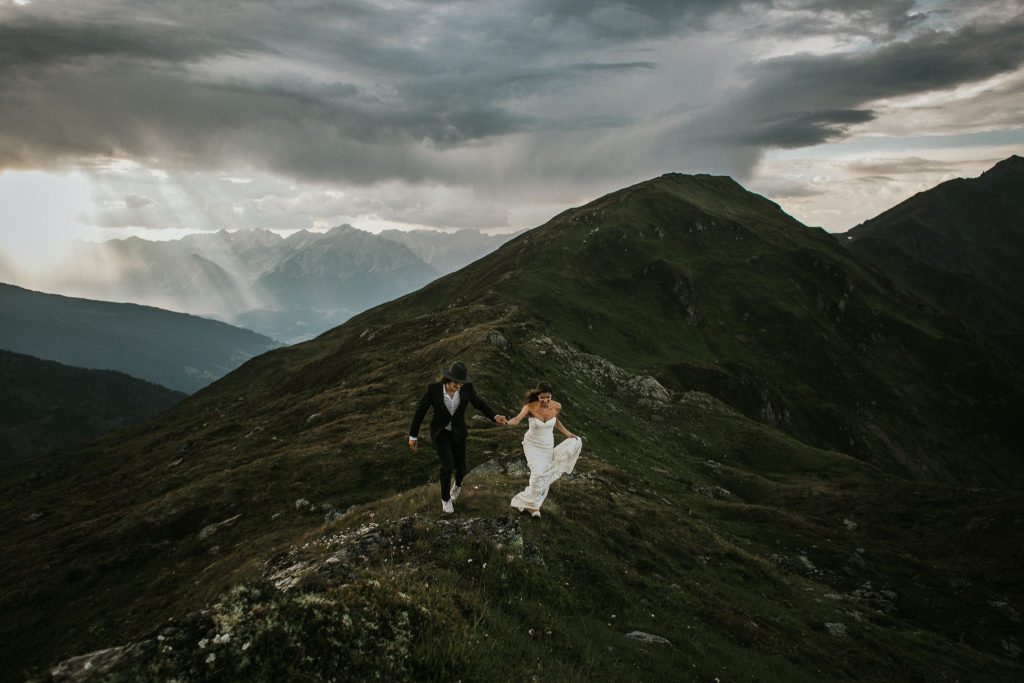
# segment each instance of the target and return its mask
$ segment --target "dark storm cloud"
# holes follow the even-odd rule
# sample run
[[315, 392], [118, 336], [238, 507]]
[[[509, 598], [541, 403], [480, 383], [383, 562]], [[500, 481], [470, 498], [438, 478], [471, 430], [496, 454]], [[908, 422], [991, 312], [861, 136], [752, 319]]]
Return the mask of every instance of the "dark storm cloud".
[[823, 34], [891, 35], [920, 23], [926, 15], [914, 11], [916, 0], [845, 0], [841, 3], [825, 0], [602, 0], [581, 3], [577, 0], [538, 0], [528, 4], [535, 16], [553, 17], [560, 27], [577, 27], [590, 38], [617, 39], [651, 39], [707, 30], [715, 18], [736, 13], [749, 12], [756, 16], [775, 10], [771, 25], [759, 24], [754, 31], [760, 34], [767, 32], [778, 36]]
[[[197, 5], [166, 3], [160, 22], [150, 17], [134, 24], [104, 23], [76, 16], [16, 18], [0, 25], [0, 51], [5, 67], [0, 73], [7, 96], [0, 100], [0, 168], [57, 166], [90, 156], [128, 157], [172, 166], [213, 167], [241, 162], [298, 177], [370, 182], [383, 178], [450, 178], [429, 154], [477, 140], [543, 127], [545, 114], [522, 112], [516, 102], [595, 78], [655, 68], [653, 61], [580, 60], [576, 52], [542, 65], [515, 43], [480, 43], [473, 37], [495, 29], [481, 15], [455, 16], [449, 27], [417, 22], [415, 3], [406, 14], [358, 4], [287, 3], [257, 8], [263, 45], [243, 34], [236, 15]], [[230, 58], [250, 60], [254, 66], [222, 77], [210, 71], [208, 65]], [[292, 61], [301, 72], [288, 78], [260, 71], [261, 60]], [[362, 85], [329, 80], [338, 67], [349, 71]], [[576, 127], [606, 125], [616, 117], [582, 117]]]
[[1024, 20], [1020, 15], [1000, 24], [970, 25], [953, 32], [924, 32], [908, 40], [861, 52], [824, 55], [801, 54], [763, 61], [747, 68], [748, 86], [703, 116], [682, 126], [680, 135], [687, 139], [702, 139], [709, 143], [750, 145], [759, 148], [792, 148], [810, 146], [843, 137], [849, 126], [872, 120], [876, 116], [870, 104], [882, 99], [953, 88], [1017, 69], [1024, 61]]
[[795, 37], [811, 35], [855, 35], [882, 38], [894, 36], [920, 24], [927, 19], [926, 14], [915, 10], [917, 3], [913, 0], [845, 0], [841, 4], [830, 0], [804, 0], [790, 3], [770, 3], [777, 8], [788, 7], [792, 10], [789, 16], [780, 19], [771, 26], [772, 33], [780, 36], [789, 35]]
[[[242, 160], [303, 177], [327, 176], [365, 182], [381, 177], [422, 178], [429, 164], [422, 152], [409, 147], [424, 143], [442, 148], [537, 127], [537, 120], [516, 111], [511, 101], [591, 77], [654, 68], [650, 61], [579, 61], [540, 66], [505, 54], [491, 54], [487, 45], [467, 46], [465, 37], [445, 41], [451, 30], [437, 27], [424, 33], [414, 17], [355, 4], [334, 7], [330, 22], [302, 25], [302, 16], [328, 17], [326, 4], [286, 2], [264, 19], [281, 19], [263, 34], [264, 46], [243, 35], [236, 18], [199, 6], [192, 25], [184, 25], [180, 5], [169, 3], [165, 23], [100, 24], [75, 16], [17, 18], [0, 26], [1, 87], [9, 95], [0, 101], [0, 168], [57, 165], [85, 156], [123, 156], [182, 164], [207, 165]], [[217, 77], [195, 68], [205, 60], [228, 57], [298, 59], [311, 74], [308, 78], [261, 76], [257, 65], [248, 74]], [[331, 81], [316, 72], [341, 66], [354, 69], [364, 86]], [[415, 48], [418, 37], [427, 39], [427, 48]]]
[[802, 99], [821, 97], [828, 100], [863, 102], [875, 99], [949, 88], [961, 84], [980, 80], [1017, 68], [1024, 59], [1024, 19], [1019, 15], [1004, 23], [984, 26], [969, 26], [954, 32], [926, 32], [910, 40], [889, 45], [868, 52], [810, 58], [799, 56], [766, 61], [753, 71], [761, 89], [792, 84], [781, 93], [784, 97], [796, 95]]
[[854, 110], [789, 111], [772, 116], [751, 120], [750, 130], [737, 134], [736, 142], [755, 146], [798, 147], [813, 146], [841, 134], [847, 126], [872, 120], [874, 116], [871, 111]]
[[[500, 2], [333, 2], [306, 0], [217, 3], [184, 0], [146, 3], [84, 1], [0, 8], [0, 168], [48, 168], [85, 163], [90, 157], [126, 158], [155, 166], [196, 169], [260, 168], [293, 178], [367, 184], [393, 178], [413, 182], [470, 183], [507, 160], [491, 157], [485, 147], [518, 136], [533, 136], [509, 162], [528, 160], [528, 169], [492, 172], [504, 182], [513, 174], [531, 175], [539, 168], [585, 175], [603, 172], [600, 156], [626, 161], [619, 144], [644, 161], [620, 172], [657, 172], [681, 167], [743, 174], [755, 165], [763, 148], [803, 146], [841, 137], [850, 126], [872, 120], [872, 100], [970, 82], [1018, 66], [1023, 50], [1019, 17], [999, 26], [969, 27], [950, 33], [925, 33], [900, 43], [884, 42], [923, 21], [912, 0], [853, 0], [839, 4], [816, 0], [713, 1], [635, 0], [618, 1], [527, 0]], [[665, 110], [688, 110], [684, 95], [670, 96], [688, 66], [672, 62], [674, 47], [724, 18], [743, 18], [743, 29], [761, 41], [807, 35], [863, 35], [877, 41], [857, 53], [822, 56], [799, 55], [760, 62], [746, 69], [748, 85], [707, 106], [702, 116], [662, 130], [652, 100]], [[581, 143], [551, 143], [579, 133]], [[644, 83], [655, 91], [629, 91], [633, 83]], [[616, 140], [587, 140], [592, 133]]]
[[55, 21], [36, 18], [27, 18], [0, 23], [0, 72], [17, 72], [28, 68], [52, 65], [74, 65], [90, 58], [115, 58], [172, 62], [191, 62], [200, 60], [208, 56], [257, 49], [256, 43], [248, 40], [228, 40], [199, 33], [192, 29], [162, 25], [99, 23], [84, 21]]
[[589, 36], [616, 39], [644, 37], [649, 38], [673, 34], [682, 29], [695, 30], [703, 28], [708, 16], [732, 10], [744, 4], [741, 0], [693, 0], [689, 2], [680, 2], [673, 0], [636, 0], [581, 2], [574, 0], [537, 0], [526, 5], [534, 16], [549, 17], [563, 27], [567, 24], [575, 25]]

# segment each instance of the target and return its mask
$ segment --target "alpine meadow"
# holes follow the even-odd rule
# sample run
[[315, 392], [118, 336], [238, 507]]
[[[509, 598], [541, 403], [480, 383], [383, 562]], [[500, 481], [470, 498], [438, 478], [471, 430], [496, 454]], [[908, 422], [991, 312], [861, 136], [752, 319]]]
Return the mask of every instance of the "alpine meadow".
[[[1020, 675], [1020, 614], [1022, 601], [1024, 376], [1019, 356], [846, 248], [844, 239], [806, 226], [725, 176], [667, 174], [565, 211], [457, 272], [364, 313], [311, 341], [264, 353], [155, 419], [3, 474], [3, 637], [6, 678], [41, 680], [769, 680], [1013, 680]], [[470, 471], [453, 517], [436, 510], [436, 462], [404, 448], [405, 429], [418, 395], [445, 358], [464, 360], [487, 399], [514, 415], [522, 389], [542, 378], [553, 385], [566, 421], [585, 441], [579, 465], [555, 485], [542, 520], [518, 516], [506, 501], [527, 479], [517, 432], [478, 418], [470, 422]], [[1021, 187], [1021, 159], [1012, 157], [978, 181]]]

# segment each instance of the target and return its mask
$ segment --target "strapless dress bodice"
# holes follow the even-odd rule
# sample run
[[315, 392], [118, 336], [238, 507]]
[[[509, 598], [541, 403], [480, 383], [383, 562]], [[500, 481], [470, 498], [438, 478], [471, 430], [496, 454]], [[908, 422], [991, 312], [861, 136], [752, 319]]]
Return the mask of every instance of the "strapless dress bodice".
[[553, 430], [558, 417], [555, 416], [546, 421], [530, 416], [528, 419], [529, 428], [524, 437], [524, 442], [529, 442], [544, 447], [549, 447], [553, 446]]

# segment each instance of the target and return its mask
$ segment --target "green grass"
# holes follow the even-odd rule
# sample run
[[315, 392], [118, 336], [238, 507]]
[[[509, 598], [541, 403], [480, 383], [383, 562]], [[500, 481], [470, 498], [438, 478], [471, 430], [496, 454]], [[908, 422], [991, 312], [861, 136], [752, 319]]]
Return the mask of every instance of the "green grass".
[[[944, 322], [887, 293], [876, 277], [826, 238], [789, 220], [762, 200], [711, 210], [722, 197], [740, 197], [730, 182], [669, 178], [665, 187], [611, 195], [514, 240], [486, 259], [404, 298], [366, 312], [314, 341], [258, 357], [158, 420], [32, 467], [4, 472], [0, 519], [5, 540], [0, 605], [8, 618], [0, 633], [10, 678], [70, 656], [158, 635], [170, 618], [178, 622], [183, 646], [118, 669], [127, 680], [145, 667], [187, 678], [317, 679], [370, 677], [378, 670], [397, 680], [829, 680], [1010, 680], [1021, 669], [1001, 643], [1019, 644], [1011, 615], [1024, 604], [1022, 497], [1014, 488], [1024, 474], [1012, 454], [1017, 375], [972, 346]], [[542, 519], [509, 518], [508, 500], [525, 482], [504, 474], [476, 475], [454, 518], [487, 529], [521, 529], [521, 544], [476, 531], [454, 532], [441, 520], [430, 446], [413, 455], [404, 444], [414, 404], [440, 367], [457, 359], [469, 363], [481, 394], [498, 410], [516, 412], [523, 390], [541, 380], [553, 383], [568, 428], [586, 438], [580, 477], [556, 483]], [[348, 562], [345, 572], [315, 571], [289, 594], [268, 587], [268, 572], [288, 556], [322, 564], [332, 536], [373, 522], [402, 543]], [[521, 432], [473, 420], [470, 464], [519, 455]], [[235, 638], [210, 669], [195, 643], [213, 636], [225, 609], [261, 644], [258, 657]], [[652, 402], [628, 388], [628, 378], [649, 374], [675, 393], [670, 403]], [[631, 201], [650, 192], [696, 198], [687, 206], [655, 206]], [[624, 637], [634, 629], [663, 636], [671, 646], [647, 645]], [[360, 642], [343, 636], [345, 614], [373, 637]], [[323, 504], [345, 515], [325, 527]], [[846, 636], [830, 635], [828, 623], [844, 623]], [[843, 314], [836, 303], [855, 284]], [[313, 511], [295, 510], [299, 498], [312, 502]], [[890, 610], [879, 591], [896, 593]], [[233, 519], [203, 539], [200, 531]]]

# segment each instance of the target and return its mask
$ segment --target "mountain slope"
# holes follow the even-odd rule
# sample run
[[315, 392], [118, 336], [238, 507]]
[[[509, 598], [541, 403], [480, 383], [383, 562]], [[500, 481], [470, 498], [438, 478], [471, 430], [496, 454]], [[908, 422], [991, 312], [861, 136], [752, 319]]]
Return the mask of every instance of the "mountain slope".
[[1024, 157], [1014, 156], [999, 163], [977, 178], [952, 180], [917, 195], [874, 218], [851, 229], [839, 239], [858, 257], [882, 270], [901, 286], [970, 323], [1020, 361], [1024, 360], [1024, 271], [1020, 267], [1019, 256], [1024, 250]]
[[180, 391], [194, 392], [235, 368], [247, 359], [275, 347], [276, 343], [267, 337], [219, 322], [149, 307], [72, 298], [32, 291], [0, 283], [0, 348], [83, 368], [115, 370]]
[[165, 410], [184, 399], [186, 395], [112, 371], [80, 369], [0, 350], [0, 465], [31, 459], [57, 448], [67, 448], [115, 429], [128, 427]]
[[[1017, 423], [994, 424], [1021, 403], [1014, 373], [897, 291], [820, 231], [809, 230], [727, 178], [668, 175], [567, 211], [474, 264], [401, 299], [372, 309], [313, 341], [261, 355], [143, 428], [3, 478], [0, 525], [18, 559], [5, 559], [0, 606], [11, 617], [0, 639], [16, 671], [113, 645], [132, 645], [106, 654], [113, 679], [323, 677], [490, 680], [756, 679], [1001, 680], [1020, 672], [1017, 627], [1023, 596], [1021, 463], [1013, 458]], [[553, 382], [566, 425], [586, 439], [578, 473], [556, 484], [540, 521], [510, 515], [507, 501], [525, 482], [518, 431], [472, 422], [471, 474], [454, 518], [440, 518], [430, 449], [412, 455], [403, 443], [415, 400], [439, 367], [456, 358], [468, 362], [487, 401], [511, 413], [525, 388], [540, 380]], [[668, 646], [626, 637], [634, 629], [666, 638]], [[94, 657], [66, 663], [65, 670], [101, 665]], [[66, 635], [57, 640], [39, 638], [53, 628]], [[999, 487], [964, 489], [957, 481]]]
[[[487, 292], [487, 300], [522, 306], [542, 317], [552, 334], [621, 365], [652, 374], [673, 390], [697, 389], [714, 394], [746, 413], [817, 445], [840, 449], [918, 477], [982, 483], [1021, 476], [1021, 372], [1001, 365], [975, 347], [959, 327], [922, 310], [917, 302], [894, 291], [882, 276], [853, 259], [823, 231], [807, 229], [772, 204], [727, 179], [670, 175], [620, 191], [556, 218], [485, 259], [406, 298], [420, 308], [441, 306], [451, 292]], [[977, 448], [976, 433], [999, 435], [982, 462], [962, 457]]]

